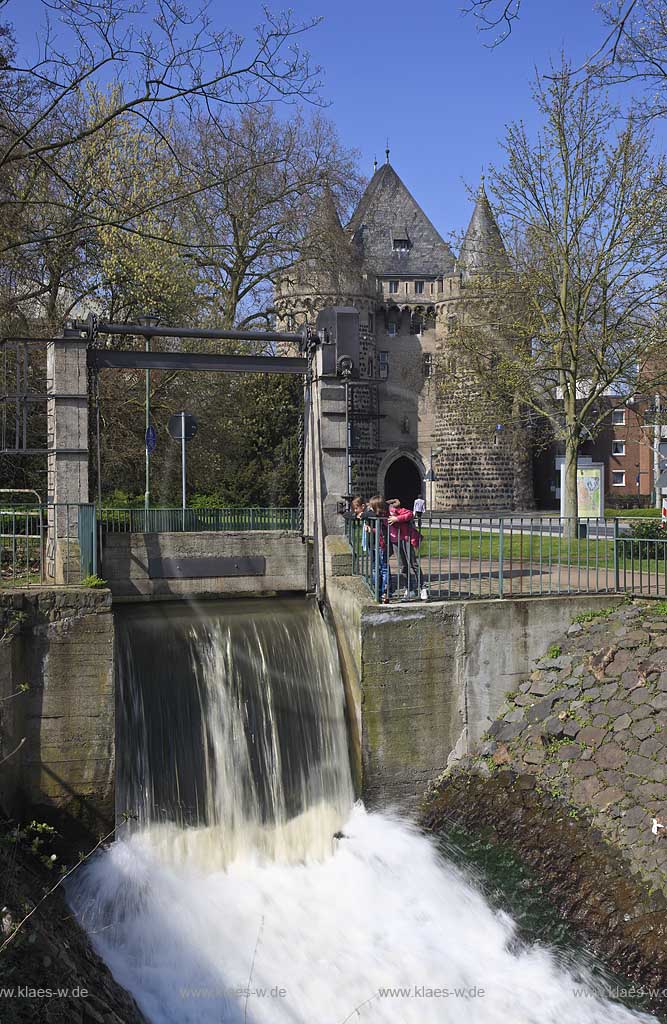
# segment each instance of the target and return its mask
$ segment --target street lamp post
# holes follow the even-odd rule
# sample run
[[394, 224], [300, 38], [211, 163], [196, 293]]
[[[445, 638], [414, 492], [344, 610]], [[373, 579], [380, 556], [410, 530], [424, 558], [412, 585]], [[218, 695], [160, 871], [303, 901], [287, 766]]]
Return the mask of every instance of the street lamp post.
[[436, 478], [434, 471], [433, 462], [434, 456], [437, 456], [441, 454], [443, 450], [442, 446], [435, 447], [431, 446], [430, 449], [430, 459], [429, 470], [426, 478], [429, 483], [429, 512], [432, 512], [433, 508], [433, 483]]

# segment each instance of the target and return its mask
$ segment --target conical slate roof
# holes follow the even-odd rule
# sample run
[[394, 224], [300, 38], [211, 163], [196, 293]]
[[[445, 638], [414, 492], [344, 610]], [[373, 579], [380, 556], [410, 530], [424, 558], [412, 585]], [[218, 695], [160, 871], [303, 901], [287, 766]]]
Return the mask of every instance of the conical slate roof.
[[348, 235], [362, 258], [366, 270], [379, 276], [435, 277], [453, 272], [455, 263], [451, 250], [406, 187], [388, 161], [377, 169], [370, 181], [347, 228]]
[[492, 210], [482, 181], [477, 194], [476, 204], [460, 250], [458, 265], [465, 275], [485, 274], [509, 270], [509, 261], [499, 228]]
[[319, 288], [329, 292], [347, 291], [358, 292], [362, 289], [361, 267], [358, 254], [350, 244], [349, 237], [343, 229], [330, 188], [326, 185], [312, 215], [304, 242], [303, 253], [305, 257], [306, 274], [309, 284], [313, 284], [315, 274]]
[[328, 237], [332, 239], [344, 238], [345, 234], [337, 211], [334, 198], [330, 187], [326, 186], [312, 216], [309, 233], [321, 237]]

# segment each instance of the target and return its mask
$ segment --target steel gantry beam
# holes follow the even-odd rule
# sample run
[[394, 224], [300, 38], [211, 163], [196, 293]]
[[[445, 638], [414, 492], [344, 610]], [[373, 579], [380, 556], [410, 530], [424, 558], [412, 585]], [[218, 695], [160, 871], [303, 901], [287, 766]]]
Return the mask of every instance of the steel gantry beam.
[[201, 353], [186, 353], [159, 351], [110, 350], [99, 348], [89, 348], [88, 353], [88, 364], [91, 369], [98, 370], [109, 368], [198, 371], [211, 371], [242, 373], [305, 374], [308, 368], [308, 360], [302, 357], [263, 356], [255, 355], [224, 355]]
[[156, 370], [212, 371], [238, 373], [266, 373], [304, 375], [309, 368], [306, 356], [282, 356], [251, 354], [234, 354], [198, 353], [150, 350], [148, 344], [144, 350], [109, 349], [94, 343], [100, 335], [124, 337], [195, 339], [204, 341], [221, 340], [260, 342], [264, 344], [287, 343], [298, 346], [301, 353], [306, 351], [312, 339], [307, 329], [300, 333], [223, 329], [206, 329], [149, 324], [110, 323], [90, 317], [85, 321], [74, 321], [70, 329], [87, 335], [91, 344], [88, 353], [88, 366], [93, 370], [112, 368]]

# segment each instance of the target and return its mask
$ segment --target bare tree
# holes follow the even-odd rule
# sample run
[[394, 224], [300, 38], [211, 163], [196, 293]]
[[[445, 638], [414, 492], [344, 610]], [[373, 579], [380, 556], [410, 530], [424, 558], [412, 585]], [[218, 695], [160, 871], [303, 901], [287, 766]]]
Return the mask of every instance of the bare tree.
[[[121, 118], [134, 120], [148, 135], [161, 136], [164, 112], [178, 110], [181, 116], [207, 116], [222, 125], [240, 107], [251, 107], [272, 100], [314, 99], [317, 95], [319, 70], [299, 44], [302, 34], [317, 21], [298, 23], [290, 13], [276, 16], [267, 13], [253, 40], [245, 40], [230, 28], [216, 26], [209, 17], [207, 4], [197, 8], [167, 0], [119, 0], [41, 0], [45, 21], [40, 51], [33, 61], [21, 56], [9, 25], [1, 26], [0, 45], [0, 220], [12, 221], [24, 198], [23, 192], [35, 175], [46, 173], [59, 180], [74, 202], [81, 195], [76, 179], [67, 173], [63, 155], [76, 150]], [[27, 239], [15, 232], [0, 239], [0, 252], [9, 252], [35, 241], [34, 233]], [[63, 224], [42, 227], [42, 240], [62, 238], [69, 228]], [[122, 226], [116, 209], [109, 210], [107, 217]]]
[[514, 22], [519, 18], [522, 0], [469, 0], [461, 10], [466, 14], [471, 14], [477, 19], [481, 31], [490, 33], [494, 36], [488, 45], [492, 47], [500, 44], [511, 34]]
[[[185, 233], [190, 240], [189, 255], [199, 274], [200, 295], [206, 302], [207, 316], [224, 326], [266, 324], [275, 282], [297, 264], [313, 257], [314, 239], [310, 229], [325, 188], [331, 190], [342, 208], [349, 208], [358, 197], [362, 182], [357, 170], [357, 154], [342, 147], [332, 123], [319, 114], [307, 119], [299, 110], [288, 122], [279, 117], [271, 104], [242, 111], [236, 122], [222, 131], [217, 124], [201, 120], [186, 144], [195, 155], [190, 204], [183, 204]], [[333, 239], [321, 239], [325, 250], [335, 243]]]
[[664, 162], [653, 157], [651, 136], [646, 126], [631, 119], [620, 121], [602, 93], [587, 80], [580, 82], [566, 64], [548, 80], [537, 82], [536, 99], [543, 127], [533, 140], [522, 123], [509, 125], [504, 145], [506, 165], [491, 172], [491, 185], [512, 252], [515, 272], [490, 275], [469, 282], [473, 308], [486, 310], [485, 318], [461, 322], [456, 344], [497, 401], [515, 401], [525, 410], [547, 419], [565, 447], [565, 513], [574, 522], [577, 515], [577, 454], [583, 438], [596, 432], [609, 412], [609, 400], [620, 402], [642, 382], [664, 368], [656, 360], [665, 332], [667, 285], [667, 248]]
[[[588, 71], [593, 65], [597, 70], [614, 66], [627, 48], [629, 52], [636, 48], [633, 40], [639, 37], [643, 39], [642, 48], [655, 46], [651, 38], [657, 22], [659, 33], [664, 31], [664, 25], [659, 26], [664, 17], [664, 3], [660, 0], [609, 0], [598, 5], [607, 31], [585, 65]], [[468, 0], [462, 10], [464, 14], [470, 14], [477, 20], [480, 30], [493, 35], [487, 46], [494, 47], [504, 42], [512, 32], [514, 25], [519, 19], [524, 0]], [[649, 60], [645, 59], [645, 73], [650, 77], [653, 73]]]

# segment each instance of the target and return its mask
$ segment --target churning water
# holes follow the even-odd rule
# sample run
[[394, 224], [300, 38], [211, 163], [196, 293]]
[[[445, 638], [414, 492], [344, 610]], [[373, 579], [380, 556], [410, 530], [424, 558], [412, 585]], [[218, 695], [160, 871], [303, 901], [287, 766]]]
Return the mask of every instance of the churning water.
[[334, 643], [315, 606], [270, 601], [205, 607], [196, 612], [161, 608], [125, 616], [119, 623], [119, 808], [137, 815], [135, 825], [82, 871], [69, 894], [94, 943], [120, 983], [130, 990], [150, 1021], [200, 1024], [380, 1024], [474, 1024], [612, 1024], [649, 1019], [597, 996], [588, 973], [568, 970], [548, 948], [518, 942], [512, 919], [491, 909], [478, 889], [411, 825], [387, 814], [368, 814], [353, 798], [348, 761], [343, 692]]

